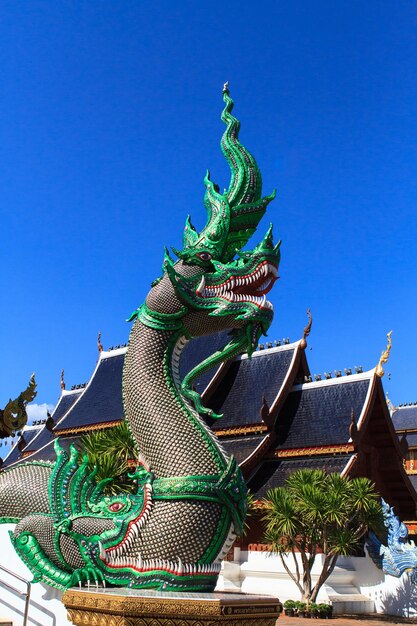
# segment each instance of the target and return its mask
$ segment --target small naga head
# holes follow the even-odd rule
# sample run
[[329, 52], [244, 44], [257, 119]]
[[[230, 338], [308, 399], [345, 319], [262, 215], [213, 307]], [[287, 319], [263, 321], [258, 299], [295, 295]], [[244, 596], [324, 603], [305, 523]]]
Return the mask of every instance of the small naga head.
[[[226, 83], [223, 92], [225, 107], [221, 116], [227, 127], [221, 141], [221, 147], [231, 169], [231, 181], [228, 189], [221, 193], [218, 186], [211, 181], [209, 172], [205, 178], [205, 205], [208, 215], [207, 223], [201, 232], [197, 232], [188, 216], [184, 230], [182, 251], [173, 249], [179, 260], [174, 261], [166, 250], [163, 269], [165, 274], [154, 283], [146, 302], [148, 312], [170, 313], [184, 311], [183, 321], [191, 336], [210, 333], [223, 328], [240, 328], [250, 326], [254, 348], [260, 335], [266, 332], [273, 318], [273, 307], [266, 297], [278, 277], [278, 268], [280, 257], [280, 242], [274, 246], [271, 225], [262, 241], [251, 251], [243, 250], [257, 227], [275, 193], [262, 198], [262, 181], [260, 172], [254, 158], [238, 139], [240, 123], [232, 114], [233, 103]], [[201, 324], [201, 314], [205, 316], [205, 324]]]

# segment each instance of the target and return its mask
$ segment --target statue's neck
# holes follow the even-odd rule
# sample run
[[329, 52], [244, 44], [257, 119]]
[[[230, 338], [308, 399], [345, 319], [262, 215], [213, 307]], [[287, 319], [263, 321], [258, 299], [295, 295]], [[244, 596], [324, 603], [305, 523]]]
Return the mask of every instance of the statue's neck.
[[175, 364], [179, 362], [179, 355], [186, 342], [179, 331], [165, 331], [147, 327], [138, 320], [132, 330], [125, 360], [123, 381], [125, 413], [139, 450], [157, 477], [180, 475], [215, 474], [224, 469], [228, 459], [211, 433], [198, 415], [184, 400], [175, 381]]

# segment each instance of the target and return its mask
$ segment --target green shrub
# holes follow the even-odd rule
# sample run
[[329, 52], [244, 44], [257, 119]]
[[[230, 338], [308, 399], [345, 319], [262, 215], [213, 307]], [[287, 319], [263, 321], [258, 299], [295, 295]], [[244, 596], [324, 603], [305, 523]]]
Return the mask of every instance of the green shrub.
[[292, 609], [296, 608], [296, 603], [294, 600], [290, 599], [288, 600], [286, 600], [283, 605], [284, 607], [284, 609]]

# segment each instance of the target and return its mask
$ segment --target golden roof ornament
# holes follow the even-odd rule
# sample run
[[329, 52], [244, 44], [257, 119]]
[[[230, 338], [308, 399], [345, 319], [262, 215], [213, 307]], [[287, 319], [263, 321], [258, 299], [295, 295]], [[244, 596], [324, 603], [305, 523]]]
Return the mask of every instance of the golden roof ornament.
[[33, 373], [27, 387], [15, 400], [9, 400], [3, 411], [0, 411], [0, 438], [14, 437], [15, 432], [22, 429], [27, 424], [28, 418], [26, 406], [37, 396], [35, 376]]
[[103, 346], [101, 342], [101, 335], [102, 335], [101, 331], [98, 332], [97, 343], [98, 351], [100, 354], [103, 350]]
[[66, 387], [64, 377], [64, 369], [62, 369], [60, 377], [60, 384], [61, 390], [65, 390]]
[[305, 349], [307, 346], [307, 340], [306, 340], [309, 335], [311, 331], [312, 323], [312, 316], [310, 308], [307, 309], [308, 322], [304, 329], [303, 333], [303, 337], [300, 344], [301, 348]]
[[383, 363], [385, 365], [388, 361], [392, 345], [392, 329], [387, 335], [387, 345], [386, 350], [382, 351], [380, 359], [376, 367], [375, 372], [381, 379], [384, 375]]

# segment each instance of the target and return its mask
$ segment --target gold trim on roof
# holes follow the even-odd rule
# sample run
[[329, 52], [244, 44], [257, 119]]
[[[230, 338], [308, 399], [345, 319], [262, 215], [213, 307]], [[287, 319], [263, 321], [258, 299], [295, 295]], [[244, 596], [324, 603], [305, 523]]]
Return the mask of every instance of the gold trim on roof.
[[300, 343], [301, 348], [305, 349], [307, 346], [307, 338], [310, 334], [313, 320], [310, 308], [307, 309], [308, 323], [304, 329], [303, 333], [303, 337]]
[[261, 425], [256, 425], [217, 430], [212, 429], [217, 437], [223, 437], [235, 435], [260, 434], [264, 433], [268, 431], [268, 426], [263, 424], [259, 424]]
[[392, 346], [392, 330], [387, 333], [387, 345], [386, 350], [382, 351], [380, 359], [376, 367], [375, 374], [381, 378], [384, 376], [383, 364], [387, 364]]
[[275, 450], [273, 454], [274, 458], [306, 457], [311, 456], [315, 456], [327, 454], [345, 454], [354, 452], [354, 444], [342, 444], [340, 445], [299, 448], [291, 449]]
[[105, 422], [92, 425], [87, 425], [78, 427], [63, 429], [58, 429], [54, 431], [54, 435], [57, 436], [71, 434], [76, 434], [82, 432], [99, 430], [112, 427], [118, 425], [122, 421], [122, 417], [121, 419], [109, 422]]

